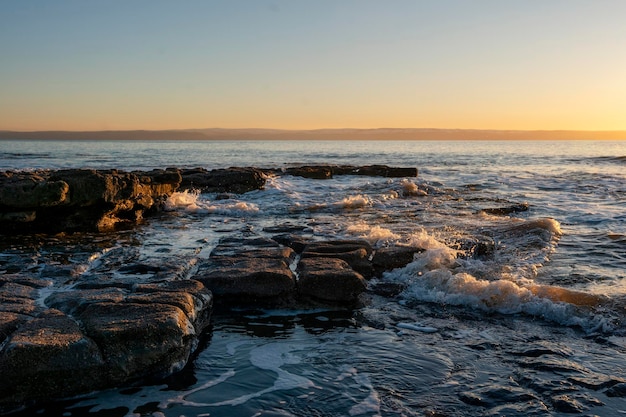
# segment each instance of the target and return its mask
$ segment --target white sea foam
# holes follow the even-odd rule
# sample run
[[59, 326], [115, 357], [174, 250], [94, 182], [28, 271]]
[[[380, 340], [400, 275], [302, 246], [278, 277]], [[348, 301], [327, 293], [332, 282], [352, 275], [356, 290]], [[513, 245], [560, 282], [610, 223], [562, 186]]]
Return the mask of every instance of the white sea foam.
[[370, 197], [362, 195], [358, 195], [354, 196], [349, 196], [336, 203], [333, 204], [333, 207], [343, 209], [357, 209], [367, 207], [372, 205], [372, 201]]
[[[439, 269], [426, 273], [414, 280], [408, 288], [404, 291], [403, 296], [406, 300], [417, 300], [441, 304], [462, 305], [486, 311], [492, 311], [506, 314], [523, 313], [538, 317], [567, 326], [578, 326], [587, 332], [610, 331], [613, 327], [610, 319], [594, 314], [574, 303], [576, 299], [575, 292], [553, 286], [551, 291], [541, 286], [524, 287], [515, 282], [503, 279], [491, 281], [478, 279], [469, 274], [463, 272], [454, 274], [451, 270]], [[560, 294], [562, 298], [557, 298], [556, 294]]]
[[426, 326], [421, 323], [411, 323], [401, 322], [396, 324], [396, 327], [403, 329], [426, 333], [434, 333], [438, 331], [438, 329], [434, 327], [428, 326]]
[[187, 190], [182, 192], [175, 192], [169, 196], [165, 203], [165, 211], [171, 211], [182, 210], [193, 211], [199, 209], [199, 207], [197, 203], [199, 195], [199, 191], [193, 190], [191, 191]]
[[199, 214], [217, 214], [239, 216], [253, 214], [259, 212], [259, 208], [257, 204], [234, 200], [221, 200], [212, 202], [200, 199], [200, 194], [195, 191], [174, 192], [167, 200], [165, 204], [165, 210], [170, 211], [175, 211], [179, 210]]
[[256, 204], [238, 201], [229, 202], [218, 204], [204, 204], [202, 208], [204, 212], [212, 214], [237, 215], [245, 215], [254, 214], [259, 212], [259, 208]]
[[380, 242], [391, 241], [400, 239], [400, 235], [397, 234], [386, 228], [379, 226], [380, 225], [371, 226], [365, 223], [359, 223], [357, 224], [349, 225], [346, 230], [347, 233], [354, 235], [367, 240], [373, 243]]
[[589, 307], [594, 307], [605, 300], [596, 295], [553, 286], [540, 285], [534, 281], [538, 270], [554, 250], [562, 233], [558, 222], [552, 219], [540, 219], [528, 221], [517, 221], [513, 224], [498, 225], [489, 230], [497, 242], [492, 259], [457, 258], [461, 251], [450, 248], [433, 235], [423, 230], [414, 233], [409, 240], [412, 245], [424, 248], [424, 252], [416, 255], [415, 260], [405, 267], [386, 274], [384, 279], [408, 283], [407, 289], [402, 293], [405, 301], [415, 300], [455, 305], [463, 305], [478, 309], [506, 314], [522, 313], [540, 317], [568, 326], [579, 326], [588, 331], [606, 331], [612, 328], [610, 320], [589, 312]]

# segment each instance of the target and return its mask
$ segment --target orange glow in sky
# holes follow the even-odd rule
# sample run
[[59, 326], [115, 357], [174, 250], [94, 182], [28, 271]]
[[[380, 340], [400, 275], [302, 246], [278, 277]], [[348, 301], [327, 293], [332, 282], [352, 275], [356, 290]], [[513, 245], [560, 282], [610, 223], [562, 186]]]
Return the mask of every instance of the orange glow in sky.
[[626, 2], [619, 0], [473, 1], [457, 0], [427, 1], [399, 0], [388, 2], [365, 0], [298, 2], [287, 0], [263, 1], [137, 1], [87, 2], [63, 0], [52, 2], [4, 2], [0, 16], [0, 130], [102, 130], [204, 128], [208, 127], [302, 129], [379, 127], [550, 130], [626, 130], [626, 24]]

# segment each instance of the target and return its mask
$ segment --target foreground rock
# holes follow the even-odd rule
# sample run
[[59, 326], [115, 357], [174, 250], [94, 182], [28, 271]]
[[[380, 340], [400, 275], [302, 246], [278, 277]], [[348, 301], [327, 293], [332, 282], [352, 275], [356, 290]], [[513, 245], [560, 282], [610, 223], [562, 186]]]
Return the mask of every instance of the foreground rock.
[[[183, 368], [196, 345], [198, 338], [208, 325], [213, 300], [210, 292], [199, 281], [187, 280], [135, 284], [132, 289], [104, 285], [91, 289], [54, 291], [49, 282], [16, 276], [12, 279], [5, 277], [0, 282], [0, 300], [13, 298], [15, 302], [2, 303], [0, 320], [0, 412], [32, 403], [81, 394], [95, 390], [113, 387], [143, 378], [166, 376]], [[52, 293], [41, 303], [41, 288]]]
[[125, 224], [134, 224], [141, 220], [145, 212], [159, 209], [169, 195], [178, 188], [182, 179], [178, 170], [156, 170], [148, 172], [130, 173], [114, 170], [104, 171], [74, 169], [49, 172], [0, 172], [0, 230], [4, 233], [28, 232], [91, 231], [106, 231]]

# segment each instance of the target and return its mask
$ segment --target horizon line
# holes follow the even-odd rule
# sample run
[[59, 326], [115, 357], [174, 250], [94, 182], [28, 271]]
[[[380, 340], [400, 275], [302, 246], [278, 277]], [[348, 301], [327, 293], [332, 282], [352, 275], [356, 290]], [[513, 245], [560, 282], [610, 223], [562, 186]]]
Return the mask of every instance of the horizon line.
[[10, 132], [21, 133], [37, 133], [58, 132], [79, 133], [114, 132], [151, 132], [202, 131], [212, 130], [233, 131], [271, 131], [294, 132], [307, 132], [340, 131], [344, 130], [353, 131], [373, 131], [377, 130], [398, 131], [408, 131], [412, 130], [417, 131], [469, 131], [480, 132], [484, 131], [491, 132], [572, 132], [605, 133], [626, 132], [626, 129], [570, 129], [562, 128], [554, 129], [536, 128], [532, 129], [476, 128], [460, 128], [456, 127], [452, 128], [436, 127], [385, 127], [365, 128], [345, 127], [335, 128], [331, 127], [327, 128], [300, 128], [296, 129], [290, 128], [256, 127], [195, 127], [193, 128], [166, 128], [160, 129], [138, 128], [116, 129], [0, 129], [2, 133]]
[[519, 130], [475, 129], [409, 128], [335, 128], [302, 130], [259, 128], [199, 128], [194, 129], [136, 130], [65, 131], [61, 130], [21, 131], [0, 130], [0, 140], [154, 140], [158, 141], [169, 140], [364, 140], [542, 140], [626, 140], [626, 130], [598, 131], [572, 130]]

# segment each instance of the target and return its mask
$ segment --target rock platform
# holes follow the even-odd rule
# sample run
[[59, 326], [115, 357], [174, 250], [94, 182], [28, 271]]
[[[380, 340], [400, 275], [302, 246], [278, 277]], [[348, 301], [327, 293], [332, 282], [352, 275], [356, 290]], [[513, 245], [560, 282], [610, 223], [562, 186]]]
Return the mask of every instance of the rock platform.
[[[301, 227], [266, 229], [265, 236], [225, 236], [206, 259], [198, 258], [152, 264], [139, 262], [131, 253], [133, 248], [115, 247], [108, 254], [117, 261], [77, 272], [69, 269], [72, 265], [13, 266], [9, 252], [0, 261], [0, 413], [33, 404], [127, 384], [147, 378], [163, 377], [179, 370], [186, 364], [208, 326], [215, 302], [261, 304], [267, 302], [290, 308], [306, 303], [326, 303], [355, 306], [367, 288], [367, 279], [411, 261], [420, 248], [374, 249], [363, 240], [324, 240], [304, 233]], [[239, 193], [263, 189], [267, 175], [300, 175], [304, 172], [330, 172], [331, 176], [344, 175], [417, 176], [417, 170], [411, 168], [319, 166], [278, 172], [253, 168], [233, 168], [209, 171], [202, 169], [181, 170], [174, 168], [144, 172], [126, 172], [114, 170], [72, 170], [21, 172], [0, 172], [0, 235], [7, 239], [39, 233], [59, 233], [79, 239], [86, 232], [103, 233], [128, 228], [142, 221], [144, 216], [160, 210], [168, 197], [174, 192], [191, 188], [213, 193]], [[58, 237], [58, 245], [64, 245], [63, 237]]]

